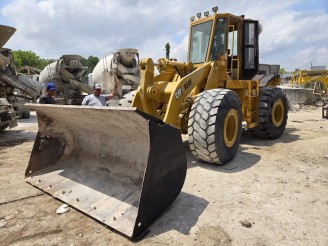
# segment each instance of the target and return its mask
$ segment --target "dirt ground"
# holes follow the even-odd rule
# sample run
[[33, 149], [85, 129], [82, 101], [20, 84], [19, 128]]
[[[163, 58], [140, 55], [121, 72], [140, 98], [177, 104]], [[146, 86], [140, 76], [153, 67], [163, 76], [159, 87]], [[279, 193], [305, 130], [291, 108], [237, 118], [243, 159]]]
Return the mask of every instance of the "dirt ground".
[[0, 245], [177, 245], [328, 245], [328, 120], [321, 119], [321, 109], [312, 107], [290, 112], [287, 128], [282, 138], [273, 141], [258, 139], [247, 132], [242, 133], [241, 146], [235, 159], [225, 166], [217, 166], [203, 163], [193, 158], [186, 144], [188, 163], [187, 177], [182, 192], [170, 207], [150, 227], [150, 232], [144, 239], [135, 243], [72, 208], [66, 213], [58, 215], [55, 211], [62, 203], [24, 182], [24, 174], [30, 155], [37, 129], [35, 113], [29, 120], [19, 120], [19, 126], [0, 134]]

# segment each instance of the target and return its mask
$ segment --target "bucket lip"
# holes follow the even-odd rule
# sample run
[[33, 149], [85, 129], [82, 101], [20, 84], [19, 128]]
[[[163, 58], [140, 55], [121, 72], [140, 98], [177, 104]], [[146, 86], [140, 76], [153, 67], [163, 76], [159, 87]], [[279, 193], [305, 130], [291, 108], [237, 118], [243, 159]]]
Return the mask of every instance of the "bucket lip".
[[99, 110], [106, 111], [129, 111], [138, 113], [139, 115], [147, 120], [153, 119], [151, 120], [155, 121], [158, 124], [163, 125], [167, 125], [165, 122], [160, 119], [146, 113], [142, 111], [135, 107], [107, 106], [106, 107], [98, 106], [77, 105], [69, 105], [49, 104], [48, 104], [26, 103], [25, 106], [36, 111], [46, 108], [53, 108], [68, 109], [66, 110], [72, 109], [76, 109], [80, 110], [85, 109]]
[[79, 105], [69, 105], [51, 104], [45, 104], [29, 103], [24, 104], [32, 109], [37, 110], [40, 108], [57, 108], [76, 109], [84, 109], [88, 108], [91, 109], [95, 109], [109, 111], [119, 111], [117, 110], [124, 111], [140, 111], [135, 107], [123, 107], [107, 106], [105, 107], [101, 106], [97, 106]]

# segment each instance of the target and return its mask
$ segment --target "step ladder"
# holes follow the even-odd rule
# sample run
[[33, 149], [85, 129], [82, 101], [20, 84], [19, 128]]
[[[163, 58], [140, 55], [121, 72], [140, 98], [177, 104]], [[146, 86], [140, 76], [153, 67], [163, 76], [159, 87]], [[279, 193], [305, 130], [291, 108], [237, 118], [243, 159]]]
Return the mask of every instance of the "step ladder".
[[258, 124], [258, 117], [259, 97], [259, 87], [257, 82], [255, 81], [250, 81], [250, 83], [248, 83], [247, 108], [246, 115], [246, 119], [248, 127], [248, 128], [252, 128], [257, 126]]

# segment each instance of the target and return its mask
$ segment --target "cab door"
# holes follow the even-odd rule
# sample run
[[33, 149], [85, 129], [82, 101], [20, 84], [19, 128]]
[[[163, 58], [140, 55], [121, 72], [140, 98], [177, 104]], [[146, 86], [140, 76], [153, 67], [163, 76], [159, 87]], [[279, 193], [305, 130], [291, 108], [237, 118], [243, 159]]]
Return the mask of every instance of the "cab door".
[[242, 52], [243, 50], [242, 65], [242, 79], [252, 79], [258, 72], [259, 61], [258, 42], [258, 21], [252, 20], [244, 20], [243, 25]]

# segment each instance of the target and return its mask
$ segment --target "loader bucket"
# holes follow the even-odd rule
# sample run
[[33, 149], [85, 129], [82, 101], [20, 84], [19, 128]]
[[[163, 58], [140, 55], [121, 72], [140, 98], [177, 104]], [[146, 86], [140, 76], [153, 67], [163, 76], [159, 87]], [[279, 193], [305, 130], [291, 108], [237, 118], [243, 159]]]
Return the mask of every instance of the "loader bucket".
[[112, 107], [98, 107], [82, 106], [26, 104], [32, 109], [36, 110], [39, 128], [25, 175], [27, 182], [131, 238], [135, 238], [145, 231], [148, 225], [177, 197], [181, 190], [186, 176], [187, 164], [184, 148], [179, 130], [134, 108]]

